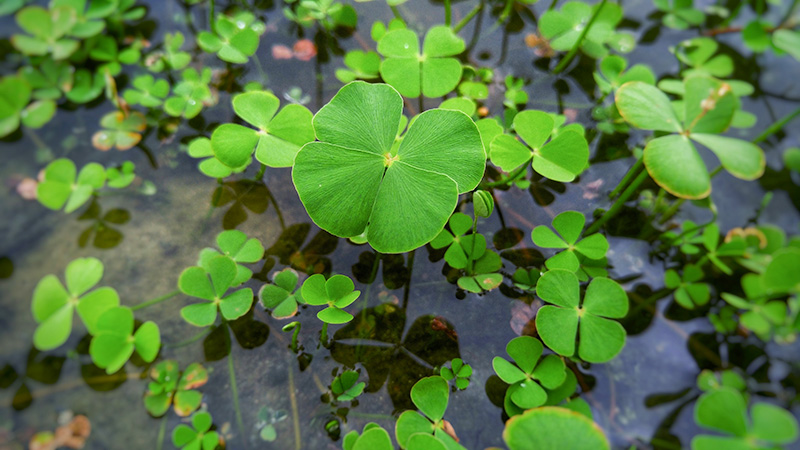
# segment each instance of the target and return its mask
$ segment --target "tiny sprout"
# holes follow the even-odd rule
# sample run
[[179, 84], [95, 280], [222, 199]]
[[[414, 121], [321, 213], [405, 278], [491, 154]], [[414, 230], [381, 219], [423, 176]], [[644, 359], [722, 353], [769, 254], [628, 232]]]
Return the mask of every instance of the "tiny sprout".
[[494, 200], [492, 196], [489, 192], [482, 190], [477, 190], [473, 195], [473, 205], [476, 216], [485, 217], [485, 218], [489, 217], [492, 213], [494, 208]]

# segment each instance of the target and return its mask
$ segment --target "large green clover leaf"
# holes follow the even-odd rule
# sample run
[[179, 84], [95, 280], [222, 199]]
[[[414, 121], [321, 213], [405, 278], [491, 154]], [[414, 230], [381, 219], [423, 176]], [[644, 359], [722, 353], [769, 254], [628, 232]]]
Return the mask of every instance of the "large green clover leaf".
[[443, 96], [455, 89], [461, 79], [462, 67], [460, 61], [452, 57], [463, 52], [466, 43], [446, 26], [434, 26], [427, 33], [420, 53], [419, 38], [414, 31], [407, 29], [399, 29], [386, 33], [378, 43], [377, 49], [385, 58], [380, 67], [380, 74], [385, 81], [406, 97], [417, 97], [421, 94], [427, 97], [438, 97]]
[[35, 331], [33, 341], [36, 348], [43, 351], [57, 348], [67, 340], [72, 328], [73, 311], [77, 310], [79, 316], [91, 335], [98, 331], [97, 323], [99, 316], [109, 309], [119, 305], [119, 296], [113, 288], [107, 287], [98, 288], [87, 294], [100, 280], [103, 274], [103, 263], [96, 258], [79, 258], [69, 263], [65, 271], [66, 289], [55, 275], [47, 275], [37, 285], [34, 291], [32, 302], [32, 311], [34, 318], [39, 325]]
[[383, 253], [402, 253], [424, 245], [439, 234], [456, 206], [459, 194], [472, 190], [481, 180], [485, 167], [485, 156], [479, 132], [473, 121], [462, 112], [449, 110], [429, 110], [419, 115], [409, 128], [396, 151], [393, 147], [402, 115], [403, 99], [392, 86], [355, 81], [345, 86], [314, 117], [313, 123], [318, 142], [307, 143], [297, 154], [292, 174], [294, 185], [311, 219], [324, 230], [341, 237], [354, 237], [366, 232], [367, 239], [374, 249]]
[[196, 326], [210, 326], [216, 321], [218, 309], [226, 320], [235, 320], [248, 312], [253, 301], [253, 294], [250, 288], [241, 289], [225, 295], [228, 290], [235, 284], [238, 271], [236, 262], [230, 257], [222, 255], [217, 255], [205, 261], [206, 268], [199, 266], [190, 267], [183, 271], [179, 279], [179, 288], [184, 294], [205, 300], [205, 302], [189, 305], [181, 309], [181, 315], [188, 322]]
[[552, 350], [564, 356], [572, 356], [575, 352], [576, 336], [580, 335], [577, 353], [584, 361], [596, 363], [609, 361], [619, 353], [625, 344], [626, 332], [620, 323], [609, 319], [625, 317], [628, 310], [628, 300], [625, 291], [615, 282], [607, 278], [595, 278], [587, 288], [583, 302], [580, 301], [580, 288], [577, 276], [568, 270], [553, 269], [543, 274], [537, 285], [537, 295], [546, 302], [553, 304], [544, 306], [538, 312], [536, 318], [536, 326], [542, 340]]
[[545, 144], [548, 139], [555, 131], [557, 127], [554, 118], [549, 114], [541, 111], [527, 110], [516, 115], [513, 122], [515, 131], [529, 146], [526, 146], [510, 135], [501, 135], [494, 138], [490, 145], [490, 153], [491, 161], [503, 170], [509, 172], [531, 160], [533, 169], [543, 176], [555, 181], [569, 182], [575, 179], [588, 165], [589, 150], [587, 141], [582, 134], [570, 130], [562, 132]]
[[422, 379], [415, 383], [411, 390], [410, 396], [412, 401], [419, 411], [404, 411], [397, 420], [395, 428], [395, 436], [400, 447], [405, 449], [416, 448], [433, 448], [424, 446], [420, 447], [411, 445], [412, 437], [419, 434], [434, 436], [445, 443], [445, 448], [456, 450], [465, 449], [444, 431], [444, 422], [443, 417], [449, 401], [449, 386], [446, 380], [439, 376], [430, 376]]
[[49, 55], [56, 60], [66, 59], [76, 51], [80, 45], [79, 41], [65, 37], [77, 22], [77, 15], [76, 10], [69, 6], [55, 6], [49, 10], [36, 6], [30, 6], [19, 11], [16, 15], [17, 25], [31, 35], [18, 34], [12, 35], [11, 42], [17, 50], [27, 55]]
[[62, 158], [52, 162], [45, 168], [44, 179], [37, 187], [37, 198], [40, 203], [50, 209], [58, 210], [64, 207], [67, 213], [73, 212], [90, 199], [95, 190], [101, 188], [106, 182], [106, 171], [100, 164], [90, 163], [83, 167], [78, 175], [74, 162], [68, 159]]
[[585, 223], [585, 216], [581, 213], [574, 211], [566, 211], [557, 215], [552, 222], [552, 227], [557, 231], [558, 235], [546, 225], [540, 225], [533, 229], [531, 234], [532, 240], [539, 247], [546, 248], [565, 249], [548, 259], [545, 263], [548, 269], [563, 269], [578, 273], [581, 263], [578, 254], [592, 260], [603, 260], [609, 247], [606, 237], [598, 233], [593, 234], [580, 239]]
[[555, 449], [594, 450], [608, 450], [610, 446], [600, 427], [590, 419], [580, 413], [561, 407], [548, 406], [530, 410], [509, 420], [503, 433], [503, 439], [510, 450]]
[[203, 135], [194, 139], [188, 144], [187, 153], [194, 158], [205, 158], [197, 165], [200, 172], [212, 178], [224, 178], [229, 176], [233, 173], [239, 173], [245, 171], [249, 163], [249, 161], [243, 166], [236, 168], [231, 168], [221, 162], [214, 154], [211, 144], [211, 140]]
[[718, 157], [723, 167], [733, 176], [747, 180], [757, 179], [764, 173], [765, 161], [762, 149], [747, 141], [718, 135], [728, 128], [739, 105], [739, 101], [728, 84], [704, 76], [692, 76], [683, 81], [685, 94], [680, 118], [667, 96], [660, 89], [642, 82], [628, 82], [618, 89], [616, 95], [616, 105], [625, 120], [638, 128], [673, 133], [653, 139], [645, 146], [643, 160], [649, 174], [661, 187], [676, 196], [689, 199], [707, 198], [711, 190], [710, 175], [692, 140], [708, 148]]
[[108, 374], [116, 373], [129, 359], [135, 350], [145, 362], [152, 362], [158, 354], [161, 344], [159, 328], [153, 321], [144, 322], [134, 333], [134, 316], [130, 308], [124, 307], [112, 307], [99, 316], [96, 323], [96, 328], [91, 341], [89, 351], [93, 361], [98, 367], [105, 369]]
[[229, 167], [236, 168], [249, 164], [254, 148], [257, 161], [271, 167], [292, 167], [296, 154], [303, 145], [314, 140], [314, 131], [312, 127], [312, 113], [302, 105], [294, 104], [287, 105], [279, 112], [280, 101], [274, 94], [264, 91], [253, 91], [236, 95], [233, 99], [233, 108], [237, 115], [258, 129], [250, 128], [236, 124], [224, 124], [213, 131], [211, 138], [211, 147], [217, 159]]

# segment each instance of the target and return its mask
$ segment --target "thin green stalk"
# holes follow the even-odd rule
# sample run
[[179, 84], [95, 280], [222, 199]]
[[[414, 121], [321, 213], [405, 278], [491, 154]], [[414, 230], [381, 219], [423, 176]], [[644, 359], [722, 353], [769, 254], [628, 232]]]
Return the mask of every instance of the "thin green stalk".
[[302, 441], [300, 427], [299, 415], [295, 393], [293, 369], [293, 364], [287, 364], [289, 387], [289, 394], [292, 411], [292, 416], [295, 446], [295, 450], [301, 450], [302, 446]]
[[287, 331], [292, 330], [293, 332], [291, 341], [289, 349], [294, 353], [298, 353], [298, 338], [301, 327], [301, 322], [295, 321], [287, 325], [282, 328], [283, 331]]
[[327, 322], [323, 322], [323, 324], [320, 335], [320, 343], [323, 347], [327, 347], [326, 342], [327, 342], [328, 328], [329, 324]]
[[519, 167], [510, 173], [506, 176], [497, 181], [484, 184], [487, 187], [495, 187], [504, 185], [513, 180], [517, 178], [523, 171], [527, 170], [527, 166], [530, 162], [530, 159], [529, 159]]
[[464, 18], [455, 25], [453, 29], [454, 33], [457, 33], [465, 26], [482, 10], [483, 6], [483, 1], [482, 1], [472, 9]]
[[204, 329], [200, 332], [190, 338], [187, 339], [174, 344], [166, 343], [163, 344], [163, 347], [166, 348], [174, 349], [186, 346], [197, 341], [207, 335], [211, 330], [210, 326]]
[[215, 0], [209, 0], [209, 25], [212, 32], [216, 34], [215, 21]]
[[[468, 270], [468, 275], [474, 275], [473, 270], [473, 263], [474, 263], [473, 259], [477, 230], [477, 220], [478, 216], [473, 211], [474, 221], [473, 219], [472, 236], [473, 234], [470, 253], [468, 256], [467, 268]], [[474, 200], [473, 203], [474, 206]]]
[[758, 136], [751, 142], [757, 144], [763, 142], [773, 134], [781, 130], [783, 127], [800, 114], [800, 107], [778, 121], [774, 123], [766, 129]]
[[411, 280], [412, 275], [416, 249], [410, 251], [407, 258], [408, 270], [408, 277], [409, 277], [404, 289], [403, 306], [404, 311], [407, 307], [409, 297]]
[[609, 198], [613, 198], [617, 196], [639, 172], [643, 167], [643, 159], [639, 158], [635, 163], [629, 170], [615, 188], [609, 195]]
[[161, 450], [163, 447], [163, 442], [165, 437], [166, 431], [166, 416], [167, 418], [166, 414], [161, 420], [161, 425], [160, 423], [159, 431], [157, 437], [157, 445], [156, 450]]
[[228, 363], [229, 375], [233, 400], [237, 423], [243, 444], [246, 448], [245, 432], [241, 410], [239, 404], [238, 391], [236, 381], [232, 349], [228, 355]]
[[593, 23], [599, 15], [600, 12], [603, 8], [607, 0], [602, 0], [601, 2], [589, 20], [579, 36], [576, 42], [565, 57], [561, 60], [552, 73], [557, 74], [562, 72], [575, 56], [580, 48], [582, 42], [587, 34]]
[[586, 230], [585, 234], [588, 235], [598, 231], [600, 227], [617, 214], [624, 204], [633, 194], [639, 187], [650, 175], [646, 171], [642, 171], [630, 185], [625, 190], [615, 202], [610, 209], [606, 212]]
[[180, 294], [180, 290], [176, 290], [164, 295], [142, 303], [135, 305], [130, 308], [133, 311], [146, 308], [164, 301], [169, 299], [179, 294]]
[[450, 25], [451, 27], [451, 1], [449, 0], [444, 0], [445, 14], [445, 25], [449, 27]]
[[396, 5], [390, 5], [391, 10], [395, 17], [395, 18], [401, 20], [404, 24], [405, 22]]

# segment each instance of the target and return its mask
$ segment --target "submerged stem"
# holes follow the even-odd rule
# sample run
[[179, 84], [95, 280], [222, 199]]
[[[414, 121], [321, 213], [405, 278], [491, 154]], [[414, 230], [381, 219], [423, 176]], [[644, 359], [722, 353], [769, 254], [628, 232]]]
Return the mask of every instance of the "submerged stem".
[[553, 71], [553, 74], [558, 74], [562, 72], [571, 61], [577, 53], [583, 41], [589, 30], [603, 8], [607, 0], [602, 0], [601, 2], [590, 18], [585, 27], [582, 31], [577, 40], [566, 56], [562, 59]]
[[649, 176], [648, 171], [642, 171], [630, 185], [624, 191], [608, 211], [607, 211], [586, 230], [585, 234], [588, 235], [593, 233], [599, 230], [601, 226], [617, 214], [624, 204], [633, 194], [639, 187]]
[[778, 121], [774, 123], [766, 129], [758, 136], [751, 142], [756, 144], [760, 143], [764, 141], [772, 135], [780, 131], [783, 127], [800, 114], [800, 108], [799, 108], [785, 116]]
[[482, 10], [483, 6], [483, 1], [482, 1], [477, 5], [463, 18], [454, 26], [453, 31], [455, 33], [457, 33], [465, 26]]
[[246, 448], [246, 442], [243, 421], [241, 410], [239, 404], [238, 391], [236, 381], [232, 349], [228, 355], [228, 364], [230, 383], [237, 423], [243, 444]]
[[609, 194], [609, 198], [613, 198], [617, 196], [626, 186], [639, 172], [643, 166], [643, 158], [639, 158], [635, 163], [629, 170], [622, 179], [612, 192]]
[[146, 308], [150, 306], [154, 305], [169, 299], [179, 294], [180, 294], [180, 290], [176, 290], [164, 295], [147, 301], [133, 306], [130, 309], [133, 311]]
[[166, 415], [161, 419], [161, 423], [159, 427], [159, 431], [157, 437], [157, 443], [156, 450], [161, 450], [163, 447], [163, 442], [165, 437], [166, 429]]

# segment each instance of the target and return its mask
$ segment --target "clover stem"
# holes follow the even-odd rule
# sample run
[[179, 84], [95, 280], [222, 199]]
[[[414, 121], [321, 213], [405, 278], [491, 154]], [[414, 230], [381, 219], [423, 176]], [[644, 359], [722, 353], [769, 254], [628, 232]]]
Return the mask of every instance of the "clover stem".
[[238, 391], [236, 381], [233, 356], [233, 352], [229, 350], [228, 357], [228, 365], [232, 396], [233, 396], [233, 402], [236, 416], [237, 424], [244, 446], [246, 447], [245, 433], [244, 428], [242, 415], [239, 404]]
[[262, 163], [258, 172], [254, 178], [255, 181], [260, 181], [262, 180], [266, 170], [266, 165]]
[[415, 249], [409, 252], [407, 260], [408, 268], [408, 280], [405, 286], [403, 300], [403, 309], [405, 310], [407, 307], [409, 295], [410, 290], [411, 278], [413, 272], [413, 268], [415, 256]]
[[211, 30], [215, 35], [216, 33], [215, 22], [214, 18], [215, 14], [215, 0], [209, 0], [209, 25]]
[[395, 18], [399, 20], [405, 24], [406, 23], [396, 5], [390, 5], [391, 10], [395, 17]]
[[[468, 263], [467, 267], [469, 275], [473, 275], [473, 263], [474, 263], [473, 259], [477, 230], [477, 219], [478, 217], [473, 210], [473, 217], [474, 215], [472, 230], [472, 240], [470, 253], [468, 256]], [[474, 200], [473, 205], [474, 207]]]
[[[684, 198], [680, 198], [666, 211], [659, 221], [659, 224], [663, 224], [662, 225], [672, 218], [679, 210], [681, 206], [685, 203], [686, 199]], [[722, 170], [722, 166], [718, 166], [717, 168], [713, 170], [710, 174], [710, 178], [712, 178], [718, 174]]]
[[323, 322], [323, 325], [320, 334], [320, 343], [323, 347], [327, 347], [326, 342], [327, 344], [328, 326], [329, 325], [327, 322]]
[[602, 0], [599, 4], [575, 43], [568, 53], [559, 63], [553, 71], [553, 74], [558, 74], [562, 72], [575, 56], [580, 48], [582, 42], [587, 34], [593, 23], [599, 15], [607, 1], [608, 0]]
[[298, 353], [298, 338], [301, 327], [301, 322], [295, 321], [283, 327], [283, 331], [293, 330], [292, 339], [291, 338], [290, 350], [294, 353]]
[[445, 25], [449, 27], [450, 25], [451, 27], [451, 4], [450, 0], [444, 0], [445, 14]]
[[649, 178], [648, 172], [644, 169], [636, 178], [623, 192], [609, 210], [608, 210], [586, 230], [585, 235], [591, 234], [599, 230], [601, 226], [617, 214], [624, 204], [633, 194], [645, 180]]
[[752, 141], [754, 144], [758, 144], [764, 141], [773, 134], [779, 131], [788, 123], [800, 114], [800, 107], [794, 111], [790, 113], [771, 125]]
[[615, 188], [609, 195], [609, 198], [615, 198], [639, 172], [643, 166], [643, 158], [639, 158], [635, 163], [629, 170]]
[[211, 327], [205, 327], [202, 331], [191, 337], [183, 341], [174, 344], [164, 343], [162, 347], [173, 349], [183, 347], [190, 344], [195, 342], [207, 335], [211, 331]]
[[287, 364], [290, 402], [292, 409], [292, 415], [295, 446], [295, 450], [300, 450], [302, 447], [302, 440], [300, 428], [299, 414], [295, 392], [293, 368], [293, 364]]
[[166, 417], [168, 416], [164, 415], [166, 416], [162, 417], [157, 438], [157, 443], [156, 450], [161, 450], [163, 447], [163, 442], [165, 437], [166, 429]]
[[483, 1], [482, 1], [477, 5], [453, 27], [453, 32], [457, 33], [473, 19], [482, 9], [484, 5]]
[[134, 311], [146, 308], [164, 301], [169, 299], [179, 294], [180, 294], [180, 290], [176, 290], [164, 295], [147, 301], [133, 306], [132, 305], [131, 310]]
[[527, 170], [527, 166], [531, 159], [529, 159], [519, 167], [504, 177], [497, 181], [484, 184], [485, 187], [492, 187], [503, 186], [517, 178], [523, 171]]

